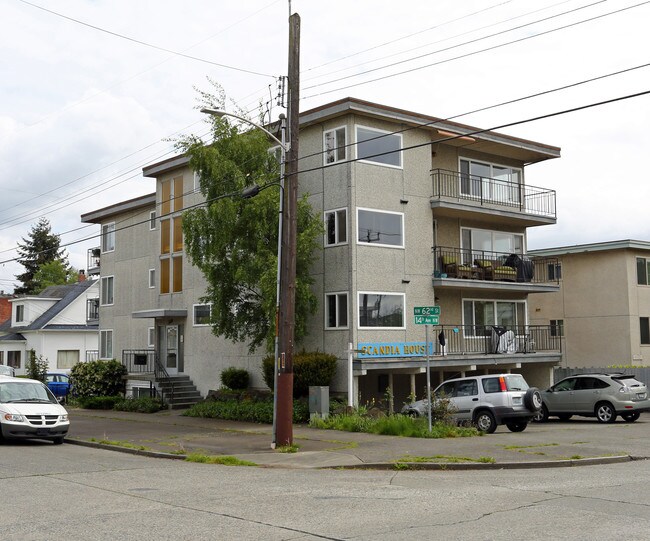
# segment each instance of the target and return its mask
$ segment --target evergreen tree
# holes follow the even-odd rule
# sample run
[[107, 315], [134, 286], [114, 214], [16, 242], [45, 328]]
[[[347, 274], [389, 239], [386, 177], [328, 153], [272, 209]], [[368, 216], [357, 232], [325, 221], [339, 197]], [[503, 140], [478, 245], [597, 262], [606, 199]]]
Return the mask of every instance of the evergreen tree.
[[31, 294], [39, 292], [39, 284], [34, 281], [34, 276], [44, 264], [54, 261], [59, 261], [67, 268], [68, 264], [64, 249], [60, 249], [60, 237], [52, 232], [50, 222], [45, 218], [41, 218], [37, 224], [32, 227], [27, 238], [23, 238], [23, 243], [18, 243], [18, 253], [21, 258], [17, 260], [26, 269], [25, 273], [15, 276], [23, 285], [15, 289], [14, 294]]

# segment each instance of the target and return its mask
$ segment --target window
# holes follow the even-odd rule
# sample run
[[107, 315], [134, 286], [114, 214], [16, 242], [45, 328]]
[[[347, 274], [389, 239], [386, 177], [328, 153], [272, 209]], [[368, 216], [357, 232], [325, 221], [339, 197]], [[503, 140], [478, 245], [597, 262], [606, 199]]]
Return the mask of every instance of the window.
[[16, 305], [16, 309], [15, 322], [19, 323], [24, 321], [24, 312], [25, 306], [21, 304], [22, 305]]
[[515, 254], [524, 255], [524, 238], [523, 234], [489, 230], [461, 228], [461, 246], [463, 253], [464, 263], [472, 264], [475, 259], [490, 259], [501, 255], [506, 256], [514, 253]]
[[650, 344], [650, 318], [646, 317], [640, 317], [640, 332], [641, 344], [646, 344], [646, 345]]
[[332, 246], [347, 243], [347, 209], [337, 209], [325, 213], [325, 246]]
[[101, 301], [101, 305], [112, 305], [114, 302], [114, 276], [109, 276], [107, 277], [101, 277], [101, 290], [100, 295]]
[[170, 258], [160, 259], [160, 294], [166, 294], [170, 292]]
[[151, 230], [155, 230], [156, 228], [156, 213], [155, 211], [151, 211], [150, 213], [149, 224], [149, 229]]
[[105, 224], [102, 226], [101, 245], [102, 252], [109, 252], [114, 251], [115, 247], [115, 223], [111, 223], [109, 224]]
[[179, 252], [183, 250], [183, 241], [182, 220], [182, 216], [178, 216], [173, 218], [173, 252]]
[[149, 278], [148, 287], [151, 288], [155, 288], [155, 269], [149, 269]]
[[562, 270], [561, 263], [548, 263], [548, 280], [560, 280], [562, 277]]
[[210, 324], [211, 312], [211, 304], [195, 304], [194, 307], [194, 317], [193, 326], [206, 326]]
[[346, 160], [346, 151], [347, 147], [346, 134], [346, 127], [341, 127], [324, 132], [324, 164], [326, 165]]
[[86, 316], [87, 322], [96, 321], [99, 319], [99, 298], [93, 298], [91, 299], [87, 299], [86, 303]]
[[360, 292], [358, 295], [359, 324], [359, 328], [404, 328], [405, 294]]
[[147, 340], [148, 347], [152, 348], [155, 347], [155, 327], [148, 327], [148, 342]]
[[80, 350], [57, 350], [57, 369], [71, 369], [75, 364], [79, 362], [80, 354]]
[[21, 351], [7, 351], [7, 365], [16, 369], [21, 369]]
[[183, 257], [174, 257], [172, 260], [172, 267], [173, 273], [172, 280], [173, 278], [172, 287], [172, 292], [182, 292], [182, 267]]
[[184, 197], [183, 188], [183, 177], [181, 176], [173, 179], [173, 186], [174, 194], [173, 192], [174, 208], [174, 212], [179, 212], [183, 210], [183, 195]]
[[326, 294], [325, 312], [326, 324], [326, 328], [331, 329], [339, 328], [339, 329], [348, 327], [348, 293], [333, 293], [331, 294]]
[[100, 330], [100, 349], [99, 353], [100, 359], [113, 359], [113, 330]]
[[564, 337], [564, 332], [563, 328], [564, 324], [563, 320], [550, 320], [550, 332], [551, 336], [556, 337]]
[[503, 202], [518, 203], [520, 198], [519, 191], [522, 175], [521, 169], [489, 163], [479, 162], [466, 159], [460, 159], [461, 186], [460, 190], [463, 195]]
[[526, 310], [524, 302], [515, 302], [484, 300], [463, 300], [463, 312], [465, 336], [490, 336], [492, 331], [492, 326], [505, 326], [511, 328], [525, 325], [526, 318], [525, 314]]
[[402, 167], [402, 135], [364, 127], [356, 126], [357, 158], [364, 161], [398, 168]]
[[171, 209], [171, 181], [168, 180], [161, 182], [161, 215], [164, 216], [170, 213]]
[[359, 208], [357, 212], [358, 243], [400, 247], [404, 248], [403, 221], [403, 214], [383, 211], [377, 211]]
[[161, 254], [169, 254], [171, 247], [171, 223], [169, 219], [165, 220], [161, 220], [160, 224], [161, 226]]
[[637, 258], [637, 283], [640, 285], [650, 285], [650, 259], [642, 258]]

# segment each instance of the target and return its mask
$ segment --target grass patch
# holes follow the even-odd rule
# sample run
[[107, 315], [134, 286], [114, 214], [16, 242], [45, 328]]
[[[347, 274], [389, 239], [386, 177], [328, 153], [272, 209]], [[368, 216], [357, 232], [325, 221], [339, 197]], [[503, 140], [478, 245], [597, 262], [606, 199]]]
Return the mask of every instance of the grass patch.
[[434, 455], [429, 457], [415, 456], [405, 456], [398, 459], [396, 463], [402, 463], [406, 462], [415, 463], [426, 463], [443, 461], [447, 463], [496, 463], [495, 459], [491, 457], [482, 457], [476, 458], [445, 455]]
[[548, 443], [546, 444], [540, 444], [524, 446], [518, 446], [516, 445], [504, 446], [505, 451], [506, 450], [522, 450], [536, 448], [540, 447], [544, 447], [559, 446], [559, 444], [557, 443]]
[[354, 413], [352, 414], [339, 414], [330, 416], [326, 419], [315, 418], [310, 421], [311, 428], [338, 430], [352, 432], [361, 432], [382, 435], [389, 435], [407, 437], [432, 438], [443, 438], [468, 437], [482, 435], [479, 431], [472, 427], [462, 427], [440, 422], [433, 423], [431, 433], [428, 429], [428, 423], [426, 419], [412, 417], [399, 414], [375, 418]]
[[186, 461], [190, 462], [210, 464], [216, 464], [230, 466], [259, 466], [256, 463], [239, 459], [235, 457], [226, 455], [220, 456], [213, 456], [194, 453], [192, 453], [186, 456]]
[[295, 444], [291, 444], [293, 445], [288, 445], [280, 446], [276, 448], [276, 451], [282, 453], [295, 453], [299, 450], [300, 446]]
[[143, 451], [147, 451], [151, 450], [151, 449], [142, 445], [138, 445], [130, 443], [125, 441], [111, 440], [104, 439], [98, 440], [96, 438], [92, 438], [88, 441], [94, 442], [105, 445], [117, 446], [126, 448], [139, 450]]

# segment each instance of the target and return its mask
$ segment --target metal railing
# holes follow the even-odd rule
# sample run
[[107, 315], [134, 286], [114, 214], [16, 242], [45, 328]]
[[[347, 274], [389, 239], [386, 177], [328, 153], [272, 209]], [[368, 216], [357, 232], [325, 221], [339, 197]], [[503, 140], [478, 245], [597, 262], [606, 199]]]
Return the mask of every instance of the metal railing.
[[88, 274], [95, 274], [99, 271], [100, 267], [100, 247], [96, 247], [87, 250], [87, 269]]
[[497, 354], [530, 354], [538, 352], [562, 352], [562, 337], [552, 335], [551, 326], [532, 325], [520, 326], [464, 325], [441, 325], [434, 328], [437, 335], [437, 342], [434, 348], [436, 355]]
[[85, 357], [85, 361], [88, 362], [93, 362], [99, 360], [99, 350], [86, 350]]
[[99, 298], [95, 298], [91, 299], [87, 299], [86, 304], [86, 322], [95, 322], [99, 320]]
[[[170, 402], [173, 402], [174, 396], [174, 384], [164, 366], [160, 361], [159, 357], [156, 351], [152, 349], [132, 349], [132, 350], [122, 350], [122, 364], [126, 367], [129, 374], [142, 375], [153, 375], [157, 382], [164, 381], [169, 383], [170, 387]], [[158, 394], [158, 391], [154, 385], [154, 393]]]
[[556, 218], [556, 192], [553, 190], [497, 179], [465, 174], [455, 171], [439, 169], [433, 169], [432, 174], [433, 199], [450, 198], [471, 201], [482, 206], [508, 207], [527, 214], [551, 218]]
[[540, 283], [559, 283], [558, 272], [558, 259], [554, 257], [537, 257], [531, 259], [524, 255], [482, 250], [461, 249], [452, 247], [437, 246], [432, 248], [433, 256], [433, 275], [437, 278], [457, 278], [477, 280]]

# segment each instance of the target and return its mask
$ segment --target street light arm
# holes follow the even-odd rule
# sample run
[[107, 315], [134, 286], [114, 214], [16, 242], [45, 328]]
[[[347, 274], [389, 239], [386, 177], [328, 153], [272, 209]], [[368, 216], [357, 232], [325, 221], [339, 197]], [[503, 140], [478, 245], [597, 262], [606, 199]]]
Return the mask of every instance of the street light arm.
[[286, 153], [289, 149], [289, 143], [284, 144], [272, 133], [268, 130], [262, 126], [244, 117], [216, 109], [202, 108], [200, 111], [203, 113], [209, 114], [220, 118], [225, 116], [234, 118], [251, 125], [259, 129], [265, 133], [279, 145]]

